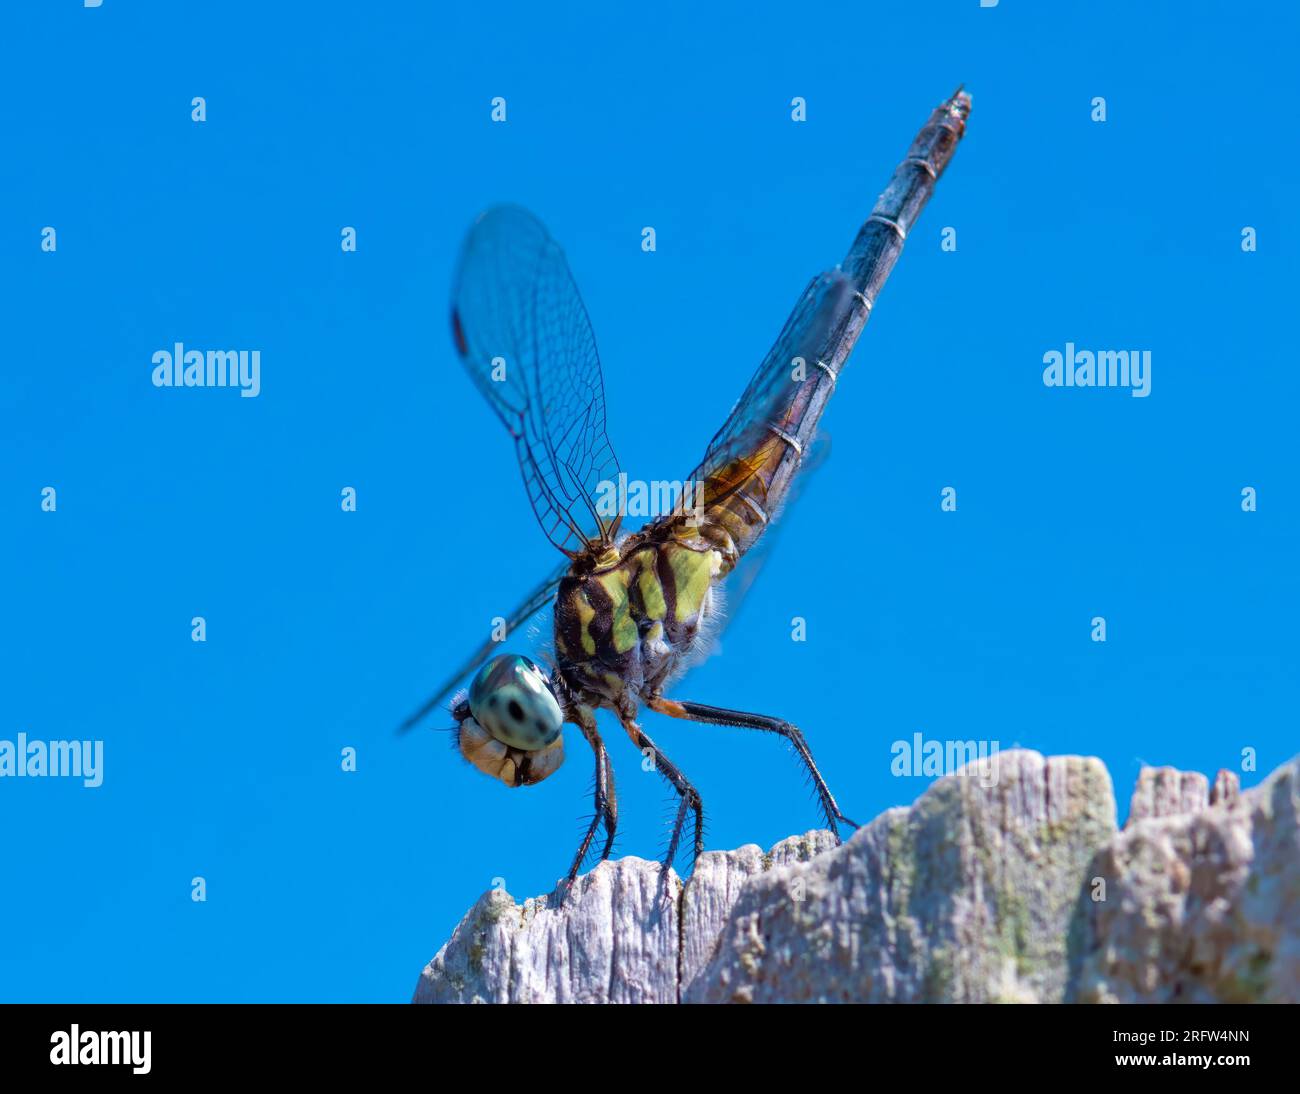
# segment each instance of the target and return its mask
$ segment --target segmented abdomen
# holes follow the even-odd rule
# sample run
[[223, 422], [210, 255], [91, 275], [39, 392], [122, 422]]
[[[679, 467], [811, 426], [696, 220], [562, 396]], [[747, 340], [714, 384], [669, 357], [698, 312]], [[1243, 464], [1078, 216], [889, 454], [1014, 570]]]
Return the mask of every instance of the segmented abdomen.
[[932, 113], [858, 233], [841, 266], [814, 279], [798, 301], [784, 329], [691, 478], [703, 484], [702, 505], [694, 518], [688, 514], [682, 522], [698, 519], [701, 535], [723, 553], [725, 574], [759, 538], [784, 501], [843, 368], [902, 249], [903, 244], [961, 138], [970, 108], [969, 97], [959, 92]]

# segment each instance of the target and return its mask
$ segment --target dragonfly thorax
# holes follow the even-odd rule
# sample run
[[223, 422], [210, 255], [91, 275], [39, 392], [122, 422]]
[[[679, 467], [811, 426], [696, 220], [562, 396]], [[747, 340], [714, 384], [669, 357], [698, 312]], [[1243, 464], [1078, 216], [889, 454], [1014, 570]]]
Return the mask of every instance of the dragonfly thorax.
[[560, 584], [555, 606], [555, 647], [559, 675], [575, 697], [586, 704], [620, 709], [628, 698], [659, 695], [694, 647], [714, 608], [713, 583], [722, 570], [722, 554], [702, 541], [690, 545], [668, 534], [653, 538], [637, 535], [623, 542], [621, 556], [615, 565], [582, 572], [577, 568]]

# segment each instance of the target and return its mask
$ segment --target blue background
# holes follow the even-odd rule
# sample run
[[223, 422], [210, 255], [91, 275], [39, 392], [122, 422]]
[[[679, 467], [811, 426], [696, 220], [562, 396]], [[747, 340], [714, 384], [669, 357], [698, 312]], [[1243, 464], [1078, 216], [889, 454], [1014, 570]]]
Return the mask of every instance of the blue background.
[[[558, 560], [530, 516], [506, 437], [453, 358], [445, 316], [455, 252], [475, 213], [502, 199], [530, 206], [564, 246], [592, 316], [605, 368], [612, 441], [632, 478], [679, 478], [694, 464], [812, 274], [838, 261], [928, 112], [962, 80], [975, 98], [969, 132], [886, 288], [825, 420], [834, 455], [809, 483], [718, 654], [679, 684], [677, 696], [783, 715], [801, 724], [846, 812], [862, 820], [917, 797], [927, 780], [892, 777], [890, 743], [915, 733], [1102, 756], [1115, 778], [1122, 816], [1140, 761], [1212, 772], [1257, 748], [1260, 777], [1296, 751], [1297, 473], [1295, 450], [1294, 12], [1277, 5], [954, 3], [535, 11], [526, 6], [172, 4], [6, 4], [0, 82], [6, 163], [0, 194], [5, 322], [0, 506], [7, 582], [0, 617], [0, 738], [103, 738], [107, 777], [97, 791], [70, 780], [0, 781], [0, 997], [9, 1000], [402, 1000], [461, 914], [499, 876], [517, 898], [547, 891], [566, 868], [589, 805], [590, 759], [572, 729], [569, 764], [543, 785], [512, 793], [457, 760], [442, 732], [395, 738], [392, 728]], [[818, 824], [796, 762], [775, 739], [646, 717], [646, 728], [702, 789], [712, 848], [771, 842]], [[261, 349], [263, 394], [153, 388], [151, 354], [179, 340], [192, 347]], [[1042, 354], [1065, 345], [1152, 350], [1153, 394], [1044, 388]], [[609, 722], [622, 802], [621, 854], [658, 855], [672, 795]], [[494, 95], [507, 97], [508, 123], [488, 120]], [[58, 488], [57, 514], [39, 511], [43, 486]], [[340, 252], [342, 226], [358, 228], [358, 252]], [[1240, 511], [1244, 485], [1259, 489], [1259, 512]], [[1258, 253], [1241, 252], [1242, 226], [1259, 230]], [[40, 252], [43, 226], [58, 228], [58, 252]], [[1108, 642], [1089, 640], [1093, 615], [1108, 619]], [[359, 771], [340, 771], [342, 747], [358, 748]], [[192, 616], [207, 617], [207, 643], [190, 641]], [[939, 250], [942, 227], [958, 229], [957, 253]], [[789, 120], [794, 95], [808, 99], [807, 123]], [[793, 616], [808, 620], [808, 642], [790, 642]], [[207, 878], [207, 903], [190, 901], [193, 876]], [[359, 490], [357, 513], [339, 510], [346, 485]], [[946, 485], [958, 488], [958, 512], [938, 508]], [[658, 252], [641, 252], [643, 226], [656, 227]], [[190, 121], [194, 95], [207, 98], [207, 122]], [[1095, 95], [1109, 104], [1104, 125], [1089, 120]]]

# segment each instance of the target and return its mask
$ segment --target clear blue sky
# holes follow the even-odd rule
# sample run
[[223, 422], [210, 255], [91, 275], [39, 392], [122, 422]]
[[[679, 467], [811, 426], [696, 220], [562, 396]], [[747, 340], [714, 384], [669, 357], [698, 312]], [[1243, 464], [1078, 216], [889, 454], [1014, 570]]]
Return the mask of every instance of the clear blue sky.
[[[1292, 128], [1296, 15], [1278, 5], [1098, 4], [868, 4], [538, 13], [521, 6], [181, 4], [65, 1], [6, 5], [0, 240], [7, 341], [0, 394], [0, 513], [8, 582], [0, 615], [0, 737], [103, 739], [105, 785], [92, 791], [68, 780], [0, 780], [0, 998], [8, 1000], [401, 1000], [469, 904], [500, 875], [518, 898], [548, 890], [568, 865], [588, 803], [591, 763], [575, 732], [567, 765], [544, 785], [510, 792], [463, 764], [433, 731], [398, 740], [392, 728], [558, 558], [530, 516], [506, 437], [453, 358], [446, 311], [456, 248], [476, 212], [503, 199], [533, 208], [564, 246], [591, 313], [606, 372], [611, 439], [632, 478], [678, 478], [694, 464], [812, 274], [838, 261], [919, 125], [960, 81], [975, 97], [969, 132], [881, 298], [824, 423], [834, 442], [715, 658], [681, 682], [678, 697], [782, 715], [802, 725], [845, 812], [862, 820], [919, 795], [927, 781], [892, 777], [890, 743], [916, 733], [1102, 756], [1125, 807], [1140, 761], [1212, 772], [1257, 748], [1261, 775], [1297, 751], [1296, 154]], [[703, 791], [712, 848], [769, 843], [818, 823], [796, 762], [775, 739], [646, 717], [647, 728]], [[174, 344], [262, 351], [261, 396], [153, 388], [151, 354]], [[1044, 388], [1042, 354], [1065, 346], [1151, 350], [1153, 394]], [[658, 855], [672, 795], [608, 724], [622, 802], [621, 854]], [[1258, 488], [1259, 512], [1240, 511], [1242, 487]], [[339, 511], [343, 486], [359, 490], [358, 512]], [[508, 123], [488, 120], [495, 95], [507, 97]], [[958, 512], [939, 511], [942, 487], [958, 489]], [[1108, 642], [1090, 641], [1092, 616], [1107, 617]], [[341, 253], [341, 227], [357, 228], [358, 252]], [[58, 488], [57, 513], [39, 511], [44, 486]], [[808, 642], [789, 641], [793, 616], [807, 619]], [[807, 98], [808, 122], [789, 120], [794, 95]], [[207, 903], [190, 901], [191, 877], [207, 879]], [[207, 617], [207, 643], [190, 641], [194, 615]], [[358, 749], [358, 772], [339, 770], [344, 746]], [[57, 252], [40, 251], [42, 227], [57, 228]], [[641, 252], [643, 226], [656, 227], [658, 252]], [[957, 228], [958, 251], [939, 250], [943, 227]], [[1240, 250], [1245, 225], [1258, 229], [1258, 252]], [[1090, 121], [1092, 97], [1106, 97], [1108, 120]], [[206, 97], [207, 122], [191, 122], [192, 97]]]

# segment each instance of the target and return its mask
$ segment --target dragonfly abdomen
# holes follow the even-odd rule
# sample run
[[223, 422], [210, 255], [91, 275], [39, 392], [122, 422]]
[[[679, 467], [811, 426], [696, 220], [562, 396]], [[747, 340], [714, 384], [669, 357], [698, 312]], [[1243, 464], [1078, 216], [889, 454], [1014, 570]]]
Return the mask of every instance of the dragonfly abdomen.
[[799, 299], [775, 343], [691, 478], [703, 483], [702, 514], [679, 519], [680, 523], [698, 522], [702, 534], [723, 552], [725, 573], [754, 544], [777, 515], [843, 369], [914, 224], [961, 139], [970, 109], [970, 97], [959, 91], [938, 107], [918, 134], [839, 266], [813, 279]]
[[[750, 453], [736, 459], [705, 481], [705, 500], [698, 529], [702, 538], [716, 547], [722, 559], [721, 576], [725, 576], [777, 518], [782, 504], [802, 460], [806, 438], [774, 426]], [[812, 418], [810, 435], [820, 413], [820, 408]]]

